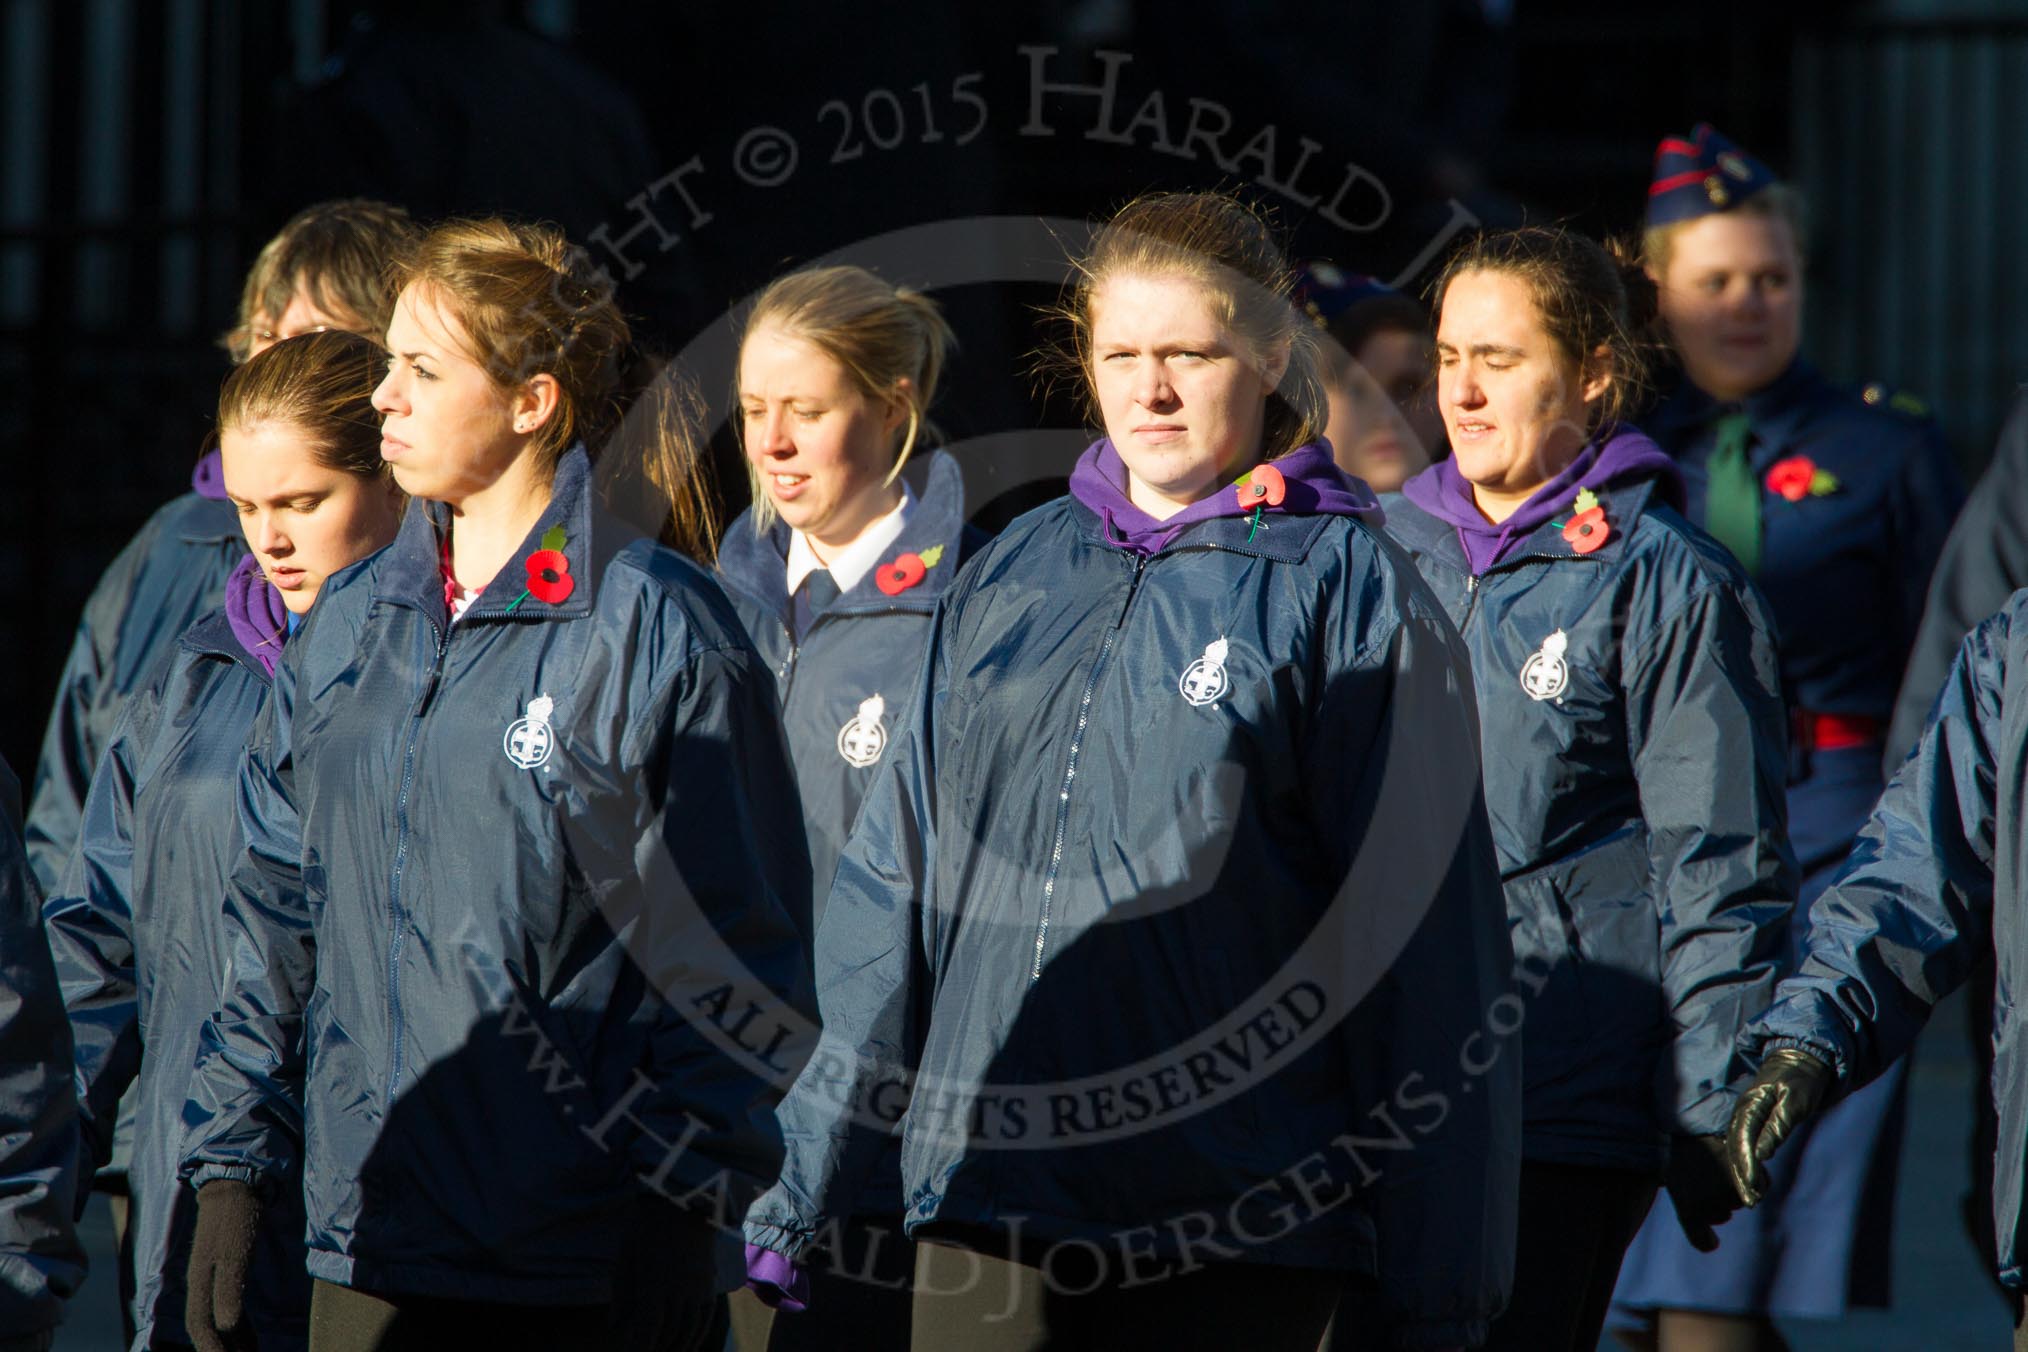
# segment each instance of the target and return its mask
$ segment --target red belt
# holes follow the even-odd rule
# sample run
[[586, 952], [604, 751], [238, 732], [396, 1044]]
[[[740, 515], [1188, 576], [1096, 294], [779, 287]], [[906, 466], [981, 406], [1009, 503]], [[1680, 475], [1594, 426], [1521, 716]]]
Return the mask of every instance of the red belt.
[[1808, 750], [1835, 750], [1877, 744], [1884, 741], [1886, 726], [1885, 720], [1868, 716], [1821, 713], [1799, 709], [1792, 711], [1792, 734], [1797, 745]]

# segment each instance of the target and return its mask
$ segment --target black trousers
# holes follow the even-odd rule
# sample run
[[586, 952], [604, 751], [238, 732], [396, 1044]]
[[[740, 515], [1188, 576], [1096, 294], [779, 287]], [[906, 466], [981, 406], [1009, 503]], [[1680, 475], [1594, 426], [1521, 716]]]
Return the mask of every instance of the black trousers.
[[1594, 1352], [1625, 1252], [1648, 1214], [1658, 1188], [1657, 1178], [1647, 1173], [1523, 1161], [1521, 1169], [1515, 1289], [1507, 1310], [1495, 1321], [1485, 1349], [1494, 1352]]
[[1207, 1263], [1192, 1271], [1133, 1285], [1095, 1269], [1082, 1271], [1075, 1251], [1065, 1261], [1034, 1265], [928, 1240], [917, 1244], [912, 1352], [1114, 1352], [1118, 1349], [1159, 1348], [1167, 1352], [1246, 1350], [1250, 1352], [1316, 1352], [1345, 1281], [1343, 1273], [1238, 1262]]

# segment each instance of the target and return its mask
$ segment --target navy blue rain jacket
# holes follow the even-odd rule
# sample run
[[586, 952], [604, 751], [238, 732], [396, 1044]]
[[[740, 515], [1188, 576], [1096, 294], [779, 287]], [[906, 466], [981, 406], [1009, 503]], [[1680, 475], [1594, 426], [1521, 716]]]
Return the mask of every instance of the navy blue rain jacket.
[[[941, 451], [911, 462], [905, 473], [917, 502], [881, 567], [902, 554], [942, 550], [919, 583], [890, 596], [879, 588], [876, 568], [816, 615], [800, 639], [791, 632], [786, 577], [790, 527], [778, 521], [765, 535], [754, 531], [751, 508], [729, 529], [717, 560], [729, 594], [756, 647], [774, 671], [797, 778], [812, 861], [813, 897], [819, 916], [840, 851], [895, 730], [908, 723], [908, 699], [929, 635], [930, 613], [961, 565], [987, 538], [964, 521], [964, 486], [955, 460]], [[875, 695], [881, 700], [878, 718], [862, 719], [862, 707]]]
[[75, 1099], [70, 1083], [71, 1037], [41, 918], [41, 892], [27, 864], [22, 842], [20, 786], [10, 768], [0, 761], [0, 1352], [38, 1352], [51, 1346], [65, 1305], [86, 1275], [86, 1256], [72, 1224], [74, 1200], [87, 1183], [78, 1175], [80, 1146]]
[[[260, 663], [248, 655], [220, 609], [183, 634], [169, 668], [130, 698], [92, 780], [79, 848], [44, 912], [76, 1046], [76, 1082], [91, 1163], [103, 1164], [111, 1154], [115, 1118], [123, 1093], [136, 1085], [135, 1147], [128, 1174], [135, 1289], [132, 1313], [143, 1346], [184, 1341], [184, 1285], [196, 1196], [178, 1177], [187, 1100], [202, 1027], [219, 1007], [231, 943], [220, 900], [245, 847], [232, 801], [256, 716], [271, 683]], [[293, 1168], [275, 1178], [274, 1201], [263, 1214], [246, 1301], [263, 1349], [305, 1345], [309, 1296], [300, 1178]]]
[[[391, 547], [333, 579], [285, 651], [236, 792], [248, 849], [224, 899], [234, 947], [222, 1010], [203, 1033], [184, 1172], [196, 1184], [224, 1176], [272, 1187], [301, 1156], [312, 1276], [369, 1290], [540, 1305], [608, 1302], [625, 1223], [649, 1187], [729, 1225], [777, 1172], [782, 1144], [772, 1110], [797, 1068], [789, 1049], [808, 1042], [807, 857], [771, 679], [710, 575], [634, 533], [593, 503], [586, 455], [574, 449], [557, 468], [552, 501], [520, 550], [454, 626], [446, 610], [435, 513], [415, 503]], [[568, 595], [523, 595], [528, 560], [551, 530], [563, 531]]]
[[1799, 874], [1785, 834], [1786, 733], [1771, 625], [1761, 602], [1727, 552], [1654, 497], [1654, 481], [1642, 479], [1597, 490], [1611, 534], [1590, 554], [1576, 554], [1557, 520], [1541, 525], [1481, 576], [1473, 576], [1455, 528], [1396, 495], [1385, 499], [1389, 528], [1446, 606], [1470, 650], [1483, 737], [1486, 799], [1505, 889], [1518, 975], [1529, 991], [1525, 1027], [1524, 1153], [1530, 1160], [1657, 1172], [1667, 1133], [1720, 1134], [1730, 1118], [1736, 1033], [1768, 1004], [1778, 973]]
[[789, 1150], [782, 1182], [749, 1215], [748, 1239], [794, 1258], [846, 1213], [901, 1109], [910, 1234], [993, 1235], [1011, 1245], [1093, 1243], [1117, 1280], [1220, 1259], [1337, 1269], [1371, 1275], [1404, 1345], [1448, 1346], [1479, 1338], [1511, 1285], [1518, 1150], [1518, 1068], [1484, 1020], [1506, 988], [1511, 959], [1478, 785], [1467, 659], [1433, 597], [1379, 532], [1351, 516], [1272, 516], [1251, 542], [1245, 519], [1200, 521], [1149, 558], [1106, 544], [1094, 512], [1069, 497], [1021, 518], [970, 562], [940, 603], [917, 695], [843, 854], [817, 940], [825, 1039], [780, 1113]]
[[112, 734], [124, 701], [153, 678], [168, 660], [179, 636], [215, 605], [229, 574], [247, 550], [231, 503], [190, 493], [181, 495], [156, 512], [107, 568], [85, 605], [46, 728], [35, 776], [26, 833], [29, 863], [45, 893], [56, 887], [75, 849], [90, 779]]
[[1780, 1047], [1801, 1047], [1833, 1065], [1848, 1088], [1862, 1086], [1908, 1052], [1937, 1003], [1973, 975], [1989, 952], [1996, 963], [1990, 1096], [1998, 1121], [1992, 1197], [2001, 1282], [2022, 1289], [2028, 1245], [2028, 1031], [2019, 993], [2028, 988], [2028, 762], [2028, 591], [2020, 591], [1963, 641], [1922, 738], [1888, 787], [1839, 876], [1811, 907], [1808, 947], [1799, 970], [1780, 984], [1776, 1004], [1741, 1036], [1742, 1047], [1753, 1061]]

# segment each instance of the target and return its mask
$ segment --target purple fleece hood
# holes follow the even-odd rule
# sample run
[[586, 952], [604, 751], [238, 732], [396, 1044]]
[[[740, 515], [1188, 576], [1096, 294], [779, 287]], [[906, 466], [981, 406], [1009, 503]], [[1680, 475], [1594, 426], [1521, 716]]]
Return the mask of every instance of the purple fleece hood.
[[[1134, 506], [1128, 494], [1126, 466], [1108, 437], [1095, 442], [1079, 459], [1069, 479], [1069, 493], [1100, 517], [1107, 544], [1145, 555], [1156, 554], [1192, 524], [1216, 518], [1247, 516], [1252, 509], [1241, 505], [1229, 486], [1192, 504], [1163, 521]], [[1380, 505], [1368, 485], [1338, 469], [1325, 442], [1310, 442], [1270, 462], [1282, 475], [1287, 486], [1284, 501], [1267, 512], [1292, 515], [1362, 515], [1375, 525], [1383, 523]]]
[[242, 558], [229, 577], [226, 585], [225, 612], [232, 632], [246, 652], [272, 677], [282, 649], [289, 637], [289, 617], [280, 592], [265, 576], [256, 558], [250, 554]]
[[1658, 496], [1680, 511], [1686, 501], [1681, 474], [1674, 460], [1648, 437], [1626, 425], [1614, 425], [1587, 444], [1570, 465], [1535, 492], [1505, 522], [1491, 523], [1477, 510], [1470, 483], [1461, 475], [1453, 459], [1446, 458], [1408, 480], [1401, 491], [1407, 500], [1430, 515], [1455, 527], [1473, 573], [1480, 574], [1498, 564], [1510, 549], [1557, 515], [1571, 508], [1580, 487], [1600, 492], [1634, 480], [1656, 478]]

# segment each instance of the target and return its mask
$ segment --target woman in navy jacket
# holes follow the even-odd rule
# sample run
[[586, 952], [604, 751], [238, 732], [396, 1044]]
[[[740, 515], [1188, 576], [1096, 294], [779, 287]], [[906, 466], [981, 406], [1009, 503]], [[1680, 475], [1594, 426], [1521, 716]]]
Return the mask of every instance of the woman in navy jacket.
[[85, 1276], [86, 1256], [72, 1219], [74, 1200], [84, 1197], [89, 1181], [79, 1173], [80, 1148], [76, 1104], [70, 1083], [70, 1033], [41, 918], [41, 895], [23, 851], [20, 785], [10, 767], [0, 760], [0, 989], [5, 991], [0, 1008], [0, 1352], [49, 1352], [68, 1302]]
[[1485, 743], [1485, 785], [1518, 963], [1532, 992], [1524, 1030], [1523, 1163], [1516, 1295], [1488, 1346], [1544, 1352], [1595, 1347], [1621, 1257], [1653, 1199], [1671, 1133], [1670, 1183], [1699, 1239], [1731, 1209], [1717, 1147], [1730, 1111], [1734, 1036], [1771, 994], [1796, 878], [1783, 827], [1783, 720], [1770, 623], [1734, 561], [1679, 516], [1680, 485], [1670, 459], [1622, 422], [1642, 379], [1624, 281], [1603, 248], [1566, 232], [1533, 229], [1483, 237], [1457, 252], [1438, 283], [1437, 391], [1454, 455], [1408, 482], [1388, 524], [1455, 618], [1471, 653]]
[[630, 336], [600, 277], [552, 230], [463, 221], [437, 228], [409, 262], [388, 337], [393, 365], [374, 397], [395, 479], [416, 498], [393, 545], [333, 582], [288, 650], [255, 728], [238, 792], [248, 851], [225, 896], [235, 952], [223, 1002], [200, 1047], [184, 1172], [200, 1190], [188, 1307], [193, 1334], [222, 1345], [245, 1264], [245, 1215], [300, 1158], [308, 1219], [314, 1349], [479, 1345], [654, 1349], [701, 1345], [738, 1275], [737, 1249], [718, 1234], [775, 1175], [781, 1144], [772, 1111], [805, 1023], [807, 860], [770, 677], [708, 573], [629, 528], [602, 503], [588, 444], [618, 484], [676, 493], [671, 535], [705, 557], [712, 539], [690, 431], [666, 386], [635, 401], [626, 435], [649, 434], [646, 469], [611, 441]]
[[[812, 859], [818, 915], [837, 857], [896, 728], [906, 725], [908, 698], [938, 597], [983, 536], [964, 522], [964, 486], [955, 460], [939, 451], [911, 457], [929, 430], [926, 416], [953, 339], [932, 300], [855, 266], [833, 266], [792, 273], [766, 287], [749, 313], [740, 346], [738, 398], [753, 504], [728, 530], [718, 560], [730, 597], [776, 676]], [[836, 1244], [811, 1265], [814, 1294], [807, 1315], [771, 1322], [749, 1295], [734, 1298], [735, 1326], [743, 1348], [908, 1348], [913, 1252], [902, 1233], [897, 1144], [892, 1146]]]
[[1100, 1345], [1314, 1348], [1350, 1273], [1405, 1347], [1473, 1342], [1505, 1299], [1511, 1255], [1516, 1076], [1498, 1027], [1510, 960], [1479, 798], [1465, 659], [1437, 602], [1372, 526], [1374, 501], [1315, 438], [1323, 408], [1311, 328], [1287, 301], [1293, 280], [1261, 220], [1230, 197], [1181, 194], [1144, 199], [1118, 214], [1081, 261], [1071, 308], [1077, 368], [1107, 433], [1078, 464], [1070, 496], [1020, 519], [969, 563], [940, 601], [910, 710], [845, 847], [817, 939], [825, 1039], [780, 1112], [790, 1149], [782, 1183], [748, 1217], [749, 1240], [794, 1260], [852, 1207], [901, 1109], [908, 1230], [917, 1241], [915, 1345], [981, 1348]]
[[[183, 634], [167, 671], [129, 703], [93, 778], [79, 851], [45, 909], [51, 942], [72, 1022], [87, 1148], [95, 1165], [109, 1156], [117, 1104], [137, 1082], [137, 1147], [129, 1178], [137, 1286], [130, 1315], [145, 1348], [183, 1345], [183, 1279], [196, 1200], [178, 1179], [185, 1105], [201, 1027], [218, 1006], [230, 949], [219, 899], [245, 845], [229, 798], [281, 650], [329, 578], [393, 540], [403, 501], [382, 460], [371, 396], [385, 361], [377, 342], [335, 331], [295, 339], [266, 350], [232, 372], [221, 394], [218, 422], [223, 486], [252, 551], [228, 579], [223, 604]], [[264, 1214], [246, 1300], [248, 1320], [265, 1350], [306, 1344], [309, 1293], [298, 1177], [278, 1179], [274, 1205]]]
[[1969, 980], [1990, 981], [1993, 1022], [1988, 1107], [1996, 1115], [1996, 1151], [1987, 1161], [1996, 1277], [2015, 1294], [2014, 1349], [2028, 1352], [2028, 1320], [2022, 1314], [2022, 1291], [2028, 1284], [2028, 1050], [2019, 993], [2028, 981], [2028, 938], [2023, 905], [2028, 886], [2028, 591], [2020, 591], [1962, 641], [1927, 726], [1861, 833], [1848, 863], [1813, 905], [1805, 960], [1779, 985], [1775, 1005], [1745, 1031], [1741, 1043], [1762, 1069], [1731, 1123], [1731, 1162], [1741, 1197], [1753, 1206], [1770, 1191], [1769, 1162], [1782, 1142], [1815, 1120], [1834, 1093], [1860, 1089], [1905, 1056], [1940, 1001]]

